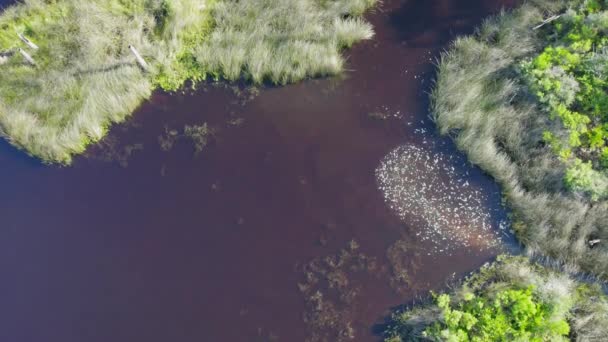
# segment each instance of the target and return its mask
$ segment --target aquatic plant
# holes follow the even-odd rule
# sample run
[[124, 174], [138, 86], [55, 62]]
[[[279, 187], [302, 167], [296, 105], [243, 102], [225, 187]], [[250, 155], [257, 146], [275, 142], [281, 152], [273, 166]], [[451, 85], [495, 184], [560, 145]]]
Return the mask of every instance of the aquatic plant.
[[395, 312], [385, 332], [385, 342], [413, 341], [564, 341], [568, 340], [583, 341], [600, 340], [608, 334], [608, 299], [599, 286], [579, 282], [560, 272], [529, 261], [526, 257], [513, 257], [501, 256], [495, 263], [485, 265], [479, 272], [472, 275], [451, 293], [435, 295], [433, 301], [425, 305]]
[[198, 154], [203, 151], [208, 144], [210, 139], [215, 134], [215, 130], [209, 127], [207, 123], [203, 123], [202, 125], [186, 125], [184, 128], [184, 135], [192, 141], [195, 150], [195, 154]]
[[[530, 253], [537, 253], [557, 259], [573, 269], [585, 271], [604, 278], [608, 275], [608, 204], [606, 200], [576, 190], [596, 183], [598, 179], [586, 180], [594, 177], [584, 165], [574, 171], [556, 155], [554, 149], [546, 140], [547, 130], [560, 136], [564, 131], [561, 122], [550, 117], [531, 89], [520, 67], [522, 63], [542, 53], [548, 45], [547, 37], [543, 32], [548, 24], [536, 30], [532, 29], [547, 17], [564, 12], [569, 6], [590, 4], [592, 2], [535, 0], [511, 12], [506, 12], [485, 22], [475, 36], [458, 38], [441, 58], [435, 87], [432, 96], [432, 112], [440, 131], [453, 137], [458, 147], [466, 153], [470, 161], [478, 165], [496, 179], [502, 186], [504, 195], [513, 212], [513, 230]], [[565, 86], [559, 96], [564, 99], [571, 97], [570, 91]], [[567, 185], [563, 179], [572, 179]]]
[[195, 155], [197, 155], [202, 152], [216, 133], [216, 129], [211, 127], [206, 122], [199, 125], [194, 124], [192, 125], [185, 125], [183, 130], [171, 129], [165, 125], [163, 134], [159, 135], [157, 139], [161, 149], [166, 152], [171, 150], [178, 141], [186, 139], [190, 141], [194, 147]]
[[47, 162], [70, 163], [72, 156], [83, 152], [87, 145], [102, 138], [112, 123], [123, 121], [157, 87], [170, 91], [178, 90], [186, 81], [199, 82], [210, 76], [232, 80], [242, 78], [258, 83], [267, 81], [282, 84], [310, 77], [334, 74], [342, 70], [343, 59], [339, 50], [372, 35], [371, 27], [357, 17], [376, 0], [314, 0], [300, 1], [278, 0], [97, 0], [87, 1], [65, 0], [60, 1], [28, 0], [8, 8], [0, 16], [0, 133], [12, 144]]
[[351, 340], [360, 334], [353, 327], [353, 318], [358, 301], [361, 297], [361, 289], [357, 284], [356, 279], [366, 273], [377, 276], [383, 272], [378, 266], [376, 258], [368, 256], [359, 250], [359, 245], [355, 240], [351, 240], [346, 247], [342, 248], [335, 254], [324, 257], [318, 257], [303, 265], [303, 281], [298, 283], [298, 287], [305, 300], [307, 308], [303, 315], [303, 319], [308, 328], [308, 336], [306, 341], [312, 342], [333, 341], [338, 342]]

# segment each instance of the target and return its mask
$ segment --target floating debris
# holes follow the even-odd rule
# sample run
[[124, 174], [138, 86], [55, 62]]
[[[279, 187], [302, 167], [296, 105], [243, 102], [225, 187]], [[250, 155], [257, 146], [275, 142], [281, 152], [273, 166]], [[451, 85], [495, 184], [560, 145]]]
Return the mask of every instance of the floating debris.
[[398, 119], [402, 119], [403, 115], [400, 110], [392, 110], [387, 106], [382, 106], [378, 109], [367, 114], [368, 117], [373, 120], [384, 121], [385, 121], [392, 118]]
[[455, 167], [457, 161], [455, 156], [438, 153], [434, 153], [417, 146], [406, 145], [397, 148], [385, 157], [376, 171], [376, 177], [380, 188], [388, 204], [403, 220], [420, 229], [416, 234], [422, 241], [428, 242], [431, 247], [427, 252], [428, 255], [438, 254], [449, 255], [456, 249], [474, 247], [480, 250], [485, 250], [496, 247], [501, 244], [500, 231], [504, 227], [504, 223], [496, 223], [491, 211], [486, 204], [488, 198], [480, 191], [469, 184], [471, 177], [467, 174], [460, 174]]

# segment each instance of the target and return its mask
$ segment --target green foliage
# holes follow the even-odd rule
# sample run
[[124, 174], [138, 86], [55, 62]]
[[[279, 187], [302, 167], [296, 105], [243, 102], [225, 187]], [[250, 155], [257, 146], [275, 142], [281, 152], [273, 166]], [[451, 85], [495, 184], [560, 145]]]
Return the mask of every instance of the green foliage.
[[568, 335], [570, 329], [568, 323], [563, 319], [553, 321], [549, 319], [553, 315], [551, 307], [540, 302], [533, 294], [533, 287], [525, 289], [506, 289], [490, 296], [477, 296], [470, 294], [453, 309], [450, 303], [450, 296], [446, 294], [439, 295], [436, 299], [436, 304], [442, 311], [444, 321], [435, 323], [425, 331], [425, 335], [433, 340], [450, 341], [536, 341], [540, 342], [549, 340], [556, 341]]
[[[210, 11], [205, 11], [197, 20], [183, 29], [178, 34], [180, 45], [175, 49], [173, 60], [169, 63], [159, 65], [159, 70], [154, 80], [155, 85], [166, 91], [175, 91], [182, 87], [184, 83], [188, 80], [192, 82], [194, 87], [198, 82], [203, 81], [212, 71], [208, 70], [205, 66], [198, 62], [194, 54], [197, 47], [204, 43], [213, 29], [214, 25], [214, 21], [211, 15]], [[169, 5], [163, 7], [163, 13], [170, 17], [173, 16], [179, 18], [179, 14], [172, 14], [177, 12]], [[205, 7], [212, 8], [216, 4], [217, 0], [208, 0], [204, 3]], [[167, 0], [163, 0], [165, 5]]]
[[[608, 188], [597, 188], [608, 184], [608, 179], [602, 149], [608, 141], [608, 67], [608, 55], [606, 51], [608, 47], [608, 15], [605, 2], [595, 1], [584, 1], [581, 5], [570, 10], [552, 25], [547, 25], [543, 34], [545, 39], [552, 42], [536, 57], [523, 63], [521, 69], [532, 91], [552, 119], [558, 119], [565, 133], [551, 132], [545, 133], [544, 140], [552, 146], [554, 151], [569, 167], [565, 182], [568, 189], [588, 193], [595, 201], [608, 194]], [[581, 158], [588, 161], [584, 163], [580, 162]]]
[[385, 342], [438, 341], [475, 341], [479, 342], [512, 341], [565, 341], [569, 340], [584, 341], [594, 340], [608, 333], [608, 300], [598, 285], [578, 282], [554, 269], [530, 262], [526, 257], [499, 256], [494, 263], [485, 265], [477, 272], [465, 279], [461, 286], [454, 288], [449, 294], [433, 295], [434, 301], [426, 305], [414, 307], [408, 310], [395, 312], [389, 325], [385, 332]]
[[572, 164], [567, 169], [564, 180], [566, 185], [570, 190], [575, 191], [588, 192], [593, 200], [597, 200], [608, 195], [608, 184], [605, 177], [595, 170], [594, 170], [591, 162], [584, 162], [577, 158], [575, 158]]

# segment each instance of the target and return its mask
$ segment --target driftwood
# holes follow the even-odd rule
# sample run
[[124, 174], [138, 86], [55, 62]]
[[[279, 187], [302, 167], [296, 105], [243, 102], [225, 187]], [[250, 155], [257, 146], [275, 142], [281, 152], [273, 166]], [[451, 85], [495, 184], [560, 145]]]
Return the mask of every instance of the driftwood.
[[555, 15], [550, 17], [546, 19], [540, 24], [534, 27], [533, 26], [533, 30], [536, 30], [551, 22], [556, 20], [560, 18], [563, 15], [559, 14], [561, 15]]
[[40, 48], [35, 44], [32, 42], [27, 38], [21, 34], [18, 34], [19, 38], [29, 47], [32, 49], [37, 50]]
[[19, 48], [19, 51], [20, 53], [28, 63], [34, 66], [36, 65], [36, 63], [34, 59], [25, 51], [23, 49]]
[[146, 71], [148, 70], [148, 65], [142, 57], [135, 48], [131, 45], [129, 45], [129, 48], [134, 55], [140, 67]]

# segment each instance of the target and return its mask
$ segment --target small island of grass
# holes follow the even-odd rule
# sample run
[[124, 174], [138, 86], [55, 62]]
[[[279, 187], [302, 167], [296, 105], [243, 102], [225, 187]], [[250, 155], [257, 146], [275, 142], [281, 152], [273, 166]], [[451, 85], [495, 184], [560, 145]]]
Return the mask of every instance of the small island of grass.
[[124, 121], [157, 88], [175, 92], [187, 81], [195, 83], [208, 79], [244, 80], [256, 83], [285, 84], [312, 77], [337, 74], [343, 70], [342, 49], [373, 35], [371, 27], [359, 17], [364, 11], [375, 4], [377, 0], [240, 0], [97, 0], [87, 1], [65, 0], [30, 0], [7, 8], [0, 16], [0, 133], [14, 145], [47, 162], [70, 164], [73, 155], [82, 153], [89, 144], [102, 138], [112, 123]]

